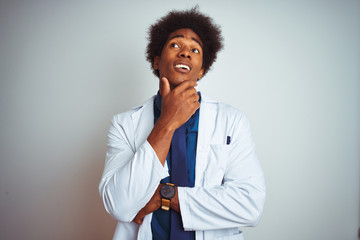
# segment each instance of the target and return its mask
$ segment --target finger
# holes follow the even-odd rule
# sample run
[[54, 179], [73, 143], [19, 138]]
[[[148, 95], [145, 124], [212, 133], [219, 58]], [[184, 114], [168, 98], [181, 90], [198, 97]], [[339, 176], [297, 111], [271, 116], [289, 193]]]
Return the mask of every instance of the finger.
[[142, 209], [141, 211], [140, 209], [140, 211], [134, 219], [133, 221], [138, 224], [141, 224], [142, 223], [145, 216]]
[[160, 94], [163, 98], [164, 97], [170, 93], [170, 85], [168, 79], [166, 77], [162, 77], [160, 80], [159, 84], [159, 88]]
[[196, 111], [196, 110], [200, 108], [200, 104], [197, 100], [197, 102], [194, 102], [193, 105], [193, 115]]
[[143, 219], [145, 218], [140, 218], [137, 220], [137, 224], [141, 225], [143, 223]]
[[195, 94], [193, 95], [192, 95], [188, 98], [189, 102], [192, 102], [190, 103], [194, 102], [198, 102], [200, 97], [198, 96], [200, 95]]
[[145, 218], [144, 217], [144, 211], [145, 211], [143, 207], [138, 213], [133, 220], [134, 222], [139, 224], [143, 221], [141, 219]]
[[132, 219], [134, 220], [132, 221], [136, 223], [139, 224], [139, 220], [138, 215], [134, 217], [136, 218]]
[[140, 224], [138, 225], [142, 224], [143, 220], [143, 218], [135, 218], [133, 221], [138, 224]]
[[137, 224], [140, 224], [140, 219], [135, 218], [133, 221], [134, 222]]
[[184, 91], [184, 95], [188, 97], [190, 97], [198, 94], [197, 93], [197, 92], [195, 88], [189, 88], [185, 90]]
[[189, 113], [190, 115], [187, 120], [191, 118], [190, 117], [194, 114], [195, 114], [195, 113], [200, 107], [200, 103], [198, 102], [193, 102], [189, 108], [188, 111], [189, 109]]

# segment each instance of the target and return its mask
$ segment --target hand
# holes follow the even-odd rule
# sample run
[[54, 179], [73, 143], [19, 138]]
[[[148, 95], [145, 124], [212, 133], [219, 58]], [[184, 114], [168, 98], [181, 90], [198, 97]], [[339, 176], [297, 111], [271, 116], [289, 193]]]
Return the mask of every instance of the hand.
[[163, 77], [160, 81], [160, 94], [162, 97], [162, 106], [160, 118], [157, 120], [162, 122], [166, 125], [171, 126], [175, 130], [185, 123], [195, 112], [200, 106], [199, 99], [195, 87], [198, 84], [194, 81], [186, 80], [172, 90], [170, 88], [170, 84], [167, 78]]
[[138, 213], [132, 221], [140, 225], [142, 223], [145, 216], [155, 211], [161, 207], [161, 200], [160, 189], [163, 184], [160, 184], [156, 190], [154, 194], [150, 200]]

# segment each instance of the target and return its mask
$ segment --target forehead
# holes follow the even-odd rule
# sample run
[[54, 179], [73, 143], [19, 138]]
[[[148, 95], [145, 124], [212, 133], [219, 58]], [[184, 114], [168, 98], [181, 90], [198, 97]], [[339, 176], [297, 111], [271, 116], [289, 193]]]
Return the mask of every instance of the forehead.
[[195, 42], [199, 44], [202, 48], [203, 44], [200, 38], [193, 30], [186, 28], [181, 28], [183, 29], [179, 29], [169, 34], [168, 37], [167, 41], [168, 41], [175, 38], [179, 38], [190, 39]]

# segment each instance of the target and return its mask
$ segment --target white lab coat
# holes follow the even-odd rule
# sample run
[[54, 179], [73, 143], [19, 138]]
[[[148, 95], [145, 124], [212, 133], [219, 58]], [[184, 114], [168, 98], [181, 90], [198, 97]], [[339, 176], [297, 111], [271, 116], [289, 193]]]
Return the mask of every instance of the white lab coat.
[[[243, 239], [243, 235], [237, 227], [246, 226], [253, 226], [257, 224], [262, 213], [265, 197], [265, 187], [263, 171], [257, 159], [248, 121], [240, 111], [228, 105], [213, 100], [202, 94], [199, 118], [199, 125], [197, 145], [195, 175], [195, 188], [178, 187], [178, 194], [184, 230], [196, 230], [196, 239], [213, 240], [211, 239], [232, 240]], [[99, 188], [107, 212], [113, 216], [118, 222], [113, 239], [130, 240], [152, 240], [151, 225], [152, 214], [147, 215], [140, 226], [132, 221], [138, 212], [143, 208], [153, 195], [161, 180], [169, 175], [167, 164], [162, 165], [147, 139], [154, 125], [153, 103], [154, 96], [143, 105], [126, 112], [114, 116], [108, 135], [108, 147], [105, 166]], [[231, 143], [226, 145], [227, 136], [231, 136]]]

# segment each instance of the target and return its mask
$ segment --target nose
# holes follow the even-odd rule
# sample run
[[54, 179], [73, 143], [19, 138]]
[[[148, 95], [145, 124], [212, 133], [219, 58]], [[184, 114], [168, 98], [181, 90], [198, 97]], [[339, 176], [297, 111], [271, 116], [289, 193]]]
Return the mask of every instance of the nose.
[[179, 56], [183, 58], [186, 58], [191, 59], [190, 53], [189, 50], [185, 49], [183, 49], [183, 50], [179, 52]]

